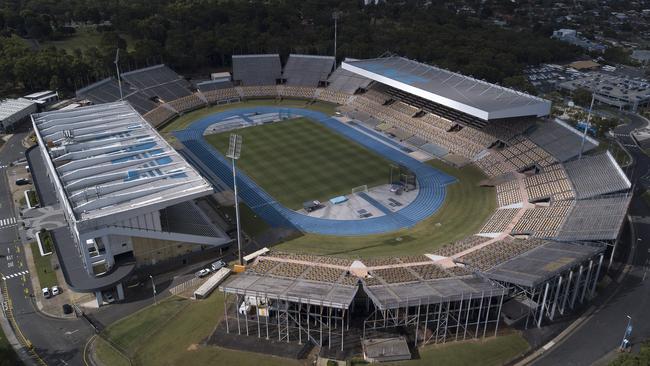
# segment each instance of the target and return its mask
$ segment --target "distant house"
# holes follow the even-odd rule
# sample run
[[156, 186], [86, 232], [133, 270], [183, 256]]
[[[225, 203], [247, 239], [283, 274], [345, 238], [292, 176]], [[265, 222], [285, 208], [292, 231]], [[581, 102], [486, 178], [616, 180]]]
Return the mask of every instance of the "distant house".
[[4, 131], [10, 130], [18, 123], [26, 119], [31, 114], [37, 112], [37, 106], [35, 102], [24, 98], [20, 98], [18, 99], [10, 99], [0, 100], [0, 128]]
[[650, 64], [650, 50], [634, 50], [631, 56], [632, 59], [640, 63], [645, 64]]
[[569, 64], [569, 67], [580, 71], [595, 70], [600, 68], [600, 64], [590, 60], [584, 60], [582, 61], [576, 61]]
[[579, 35], [577, 31], [573, 29], [560, 29], [553, 32], [552, 38], [578, 46], [585, 49], [590, 52], [604, 52], [607, 47], [604, 45], [590, 40], [583, 37]]

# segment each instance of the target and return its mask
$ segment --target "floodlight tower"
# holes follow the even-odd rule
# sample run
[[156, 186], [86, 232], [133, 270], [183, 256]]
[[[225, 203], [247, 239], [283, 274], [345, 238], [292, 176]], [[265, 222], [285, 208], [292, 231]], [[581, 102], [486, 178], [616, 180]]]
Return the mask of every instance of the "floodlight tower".
[[114, 63], [116, 67], [117, 77], [120, 95], [120, 100], [123, 100], [123, 94], [121, 80], [120, 72], [119, 67], [119, 48], [117, 48], [116, 52], [116, 56], [114, 62]]
[[230, 138], [228, 151], [226, 156], [230, 158], [232, 162], [233, 187], [234, 191], [234, 199], [236, 222], [237, 237], [238, 253], [239, 264], [243, 266], [243, 260], [241, 248], [241, 240], [240, 219], [238, 199], [238, 194], [236, 174], [236, 170], [235, 161], [239, 159], [241, 154], [242, 142], [242, 135], [232, 134], [231, 133]]
[[337, 48], [337, 24], [340, 14], [340, 12], [339, 11], [335, 11], [332, 13], [332, 17], [334, 21], [334, 54], [335, 62], [336, 64]]
[[593, 93], [592, 92], [592, 97], [588, 113], [587, 120], [585, 125], [581, 143], [581, 146], [579, 156], [579, 160], [582, 158], [584, 147], [588, 129], [590, 126], [590, 121], [593, 107], [595, 98], [595, 94]]

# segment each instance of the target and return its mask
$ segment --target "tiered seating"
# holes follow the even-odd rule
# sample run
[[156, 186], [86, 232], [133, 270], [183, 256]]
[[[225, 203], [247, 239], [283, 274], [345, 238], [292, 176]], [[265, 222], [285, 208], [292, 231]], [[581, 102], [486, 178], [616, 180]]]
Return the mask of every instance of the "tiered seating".
[[509, 146], [502, 150], [493, 152], [476, 162], [477, 166], [485, 172], [489, 177], [494, 177], [514, 171], [521, 171], [534, 166], [544, 167], [558, 162], [549, 153], [537, 146], [531, 141], [521, 136], [512, 138]]
[[247, 267], [247, 271], [254, 272], [252, 273], [264, 274], [268, 272], [279, 264], [278, 262], [260, 259], [251, 265]]
[[622, 225], [625, 219], [628, 207], [633, 196], [629, 194], [611, 197], [582, 200], [576, 201], [572, 210], [562, 227], [556, 238], [560, 240], [572, 241], [577, 240], [616, 240], [619, 236]]
[[324, 89], [320, 91], [320, 93], [316, 97], [321, 100], [341, 105], [349, 103], [350, 96], [344, 93], [328, 88], [329, 89]]
[[205, 102], [195, 94], [192, 94], [169, 102], [167, 103], [179, 112], [184, 112], [189, 111], [205, 106]]
[[204, 93], [221, 89], [233, 88], [233, 83], [229, 80], [210, 80], [206, 81], [195, 84], [199, 90]]
[[522, 234], [531, 235], [535, 237], [554, 237], [562, 226], [570, 212], [573, 206], [573, 201], [561, 201], [546, 207], [536, 207], [525, 211], [522, 217], [515, 226], [512, 231], [513, 234]]
[[[108, 78], [78, 90], [76, 93], [77, 97], [86, 99], [95, 104], [99, 104], [113, 102], [120, 100], [120, 91], [119, 86], [116, 80], [112, 78]], [[122, 95], [140, 114], [144, 114], [158, 106], [158, 104], [150, 100], [146, 95], [139, 93], [136, 89], [132, 88], [129, 84], [124, 82], [122, 85]]]
[[472, 267], [482, 271], [486, 271], [503, 262], [509, 259], [531, 250], [543, 243], [541, 240], [534, 239], [522, 240], [514, 240], [504, 239], [490, 244], [478, 250], [471, 252], [460, 258], [461, 262], [468, 264]]
[[269, 257], [287, 259], [291, 260], [307, 262], [318, 263], [322, 257], [314, 255], [308, 254], [296, 253], [276, 251], [269, 252], [265, 257]]
[[457, 135], [462, 137], [477, 144], [486, 148], [492, 145], [496, 140], [494, 137], [480, 130], [473, 128], [469, 127], [465, 127], [458, 131]]
[[302, 278], [309, 280], [318, 281], [323, 282], [334, 283], [338, 282], [341, 277], [346, 271], [341, 269], [327, 267], [313, 266]]
[[297, 98], [313, 100], [315, 96], [316, 88], [312, 87], [287, 86], [286, 86], [283, 86], [278, 88], [280, 96], [285, 97]]
[[330, 256], [319, 256], [319, 262], [321, 263], [333, 265], [349, 267], [353, 262], [353, 260], [345, 258], [334, 257]]
[[395, 101], [397, 102], [392, 103], [388, 106], [389, 108], [407, 116], [412, 117], [420, 110], [407, 104], [399, 101]]
[[599, 155], [582, 157], [582, 159], [569, 162], [564, 165], [568, 176], [573, 184], [578, 199], [589, 198], [611, 193], [627, 190], [632, 186], [627, 178], [614, 159], [609, 153]]
[[310, 265], [292, 263], [286, 262], [282, 262], [267, 273], [281, 277], [296, 278], [300, 277], [306, 270], [310, 268]]
[[431, 261], [431, 259], [424, 255], [414, 255], [410, 256], [406, 256], [398, 257], [397, 259], [402, 263], [409, 263], [426, 262]]
[[543, 172], [525, 178], [524, 180], [527, 193], [530, 201], [533, 202], [541, 199], [552, 198], [554, 201], [559, 200], [573, 199], [574, 197], [573, 189], [564, 169], [561, 164], [555, 164], [544, 168]]
[[174, 111], [162, 105], [150, 111], [143, 115], [143, 116], [152, 126], [156, 127], [166, 122], [177, 115]]
[[439, 278], [443, 278], [450, 277], [451, 274], [446, 271], [441, 267], [437, 265], [433, 264], [429, 264], [425, 265], [420, 265], [409, 267], [420, 277], [424, 280], [430, 280]]
[[513, 180], [496, 185], [497, 199], [499, 207], [502, 207], [522, 202], [522, 199], [518, 180]]
[[559, 161], [566, 161], [580, 154], [581, 146], [584, 152], [590, 151], [596, 147], [598, 142], [588, 136], [584, 141], [584, 146], [582, 146], [582, 136], [581, 132], [563, 122], [556, 120], [553, 120], [542, 123], [538, 123], [528, 134], [528, 138], [536, 144], [547, 151]]
[[410, 271], [403, 267], [393, 267], [395, 268], [390, 268], [375, 270], [371, 270], [371, 275], [380, 277], [387, 283], [391, 284], [396, 283], [400, 283], [413, 282], [418, 281], [418, 278], [413, 275]]
[[190, 85], [187, 81], [183, 79], [175, 72], [165, 65], [157, 65], [150, 67], [144, 68], [121, 74], [122, 78], [141, 92], [151, 98], [156, 97], [164, 101], [171, 101], [191, 94]]
[[514, 208], [510, 209], [498, 209], [492, 214], [483, 227], [480, 231], [480, 233], [495, 233], [504, 232], [509, 224], [514, 218], [519, 210], [518, 208]]
[[335, 59], [331, 56], [320, 56], [306, 55], [290, 54], [284, 69], [283, 76], [286, 80], [286, 84], [292, 86], [303, 86], [316, 88], [322, 82], [326, 82], [335, 64]]
[[222, 101], [227, 101], [241, 98], [237, 91], [233, 88], [228, 88], [226, 89], [221, 89], [205, 92], [204, 94], [209, 103], [214, 103]]
[[360, 88], [367, 88], [371, 81], [371, 80], [338, 67], [331, 75], [328, 80], [328, 90], [345, 94], [352, 95]]
[[514, 120], [508, 119], [510, 120], [499, 120], [491, 122], [481, 129], [481, 131], [495, 138], [504, 142], [508, 142], [515, 137], [520, 135], [535, 124], [535, 120], [529, 119]]
[[392, 98], [389, 96], [379, 91], [373, 89], [369, 89], [365, 94], [364, 92], [363, 97], [374, 102], [379, 104], [382, 105]]
[[491, 239], [479, 236], [478, 236], [470, 236], [452, 244], [446, 245], [437, 249], [433, 254], [446, 257], [450, 257], [456, 254], [464, 251], [479, 245]]
[[278, 97], [278, 90], [277, 86], [273, 85], [268, 86], [257, 86], [241, 87], [242, 92], [244, 97]]
[[366, 267], [373, 267], [391, 265], [399, 264], [399, 261], [394, 257], [376, 257], [378, 258], [373, 258], [363, 259], [362, 261]]
[[240, 83], [241, 86], [271, 85], [275, 85], [277, 81], [281, 78], [282, 69], [279, 54], [264, 54], [260, 55], [232, 55], [233, 71], [233, 80]]

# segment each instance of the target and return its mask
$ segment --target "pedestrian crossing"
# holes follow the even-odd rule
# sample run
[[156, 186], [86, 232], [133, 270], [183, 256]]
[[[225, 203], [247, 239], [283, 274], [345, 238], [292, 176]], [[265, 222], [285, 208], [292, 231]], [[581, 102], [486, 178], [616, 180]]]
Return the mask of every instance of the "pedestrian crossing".
[[28, 274], [30, 272], [26, 270], [24, 271], [18, 272], [10, 275], [4, 276], [1, 277], [2, 280], [6, 280], [11, 279], [15, 277], [17, 277]]
[[15, 217], [12, 217], [8, 218], [0, 219], [0, 228], [3, 228], [13, 226], [16, 224], [16, 219]]

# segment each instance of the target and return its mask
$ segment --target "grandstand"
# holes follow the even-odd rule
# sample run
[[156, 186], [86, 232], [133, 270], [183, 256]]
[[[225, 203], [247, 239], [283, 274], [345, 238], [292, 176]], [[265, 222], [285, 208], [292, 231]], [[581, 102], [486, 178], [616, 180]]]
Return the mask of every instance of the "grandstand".
[[217, 90], [230, 88], [234, 87], [232, 81], [228, 80], [211, 80], [207, 81], [196, 83], [198, 90], [204, 93]]
[[581, 199], [594, 197], [606, 194], [629, 190], [632, 187], [630, 181], [609, 152], [593, 156], [586, 156], [581, 159], [568, 162], [565, 165], [566, 172], [574, 187], [576, 192], [576, 198]]
[[282, 69], [279, 54], [261, 54], [259, 55], [232, 55], [233, 75], [233, 79], [237, 85], [245, 86], [268, 85], [275, 85], [282, 77]]
[[334, 66], [335, 61], [334, 57], [328, 56], [316, 56], [308, 55], [290, 54], [283, 72], [283, 79], [286, 80], [286, 85], [295, 86], [316, 87], [327, 82], [329, 76]]
[[632, 198], [631, 194], [627, 194], [610, 197], [582, 200], [576, 201], [574, 206], [570, 214], [556, 237], [557, 240], [568, 241], [613, 241], [617, 240], [624, 222], [627, 211]]
[[162, 101], [171, 101], [191, 94], [190, 85], [187, 81], [182, 78], [167, 66], [161, 64], [120, 74], [122, 78], [133, 87], [150, 98], [156, 98]]
[[[557, 119], [538, 124], [534, 128], [531, 132], [527, 133], [529, 139], [548, 152], [559, 161], [563, 162], [579, 155], [581, 147], [582, 133], [565, 123]], [[586, 135], [583, 152], [587, 152], [597, 147], [599, 143], [594, 139]]]
[[360, 89], [364, 89], [368, 87], [372, 81], [372, 80], [363, 77], [346, 70], [340, 67], [338, 67], [331, 75], [328, 80], [328, 89], [351, 95]]

